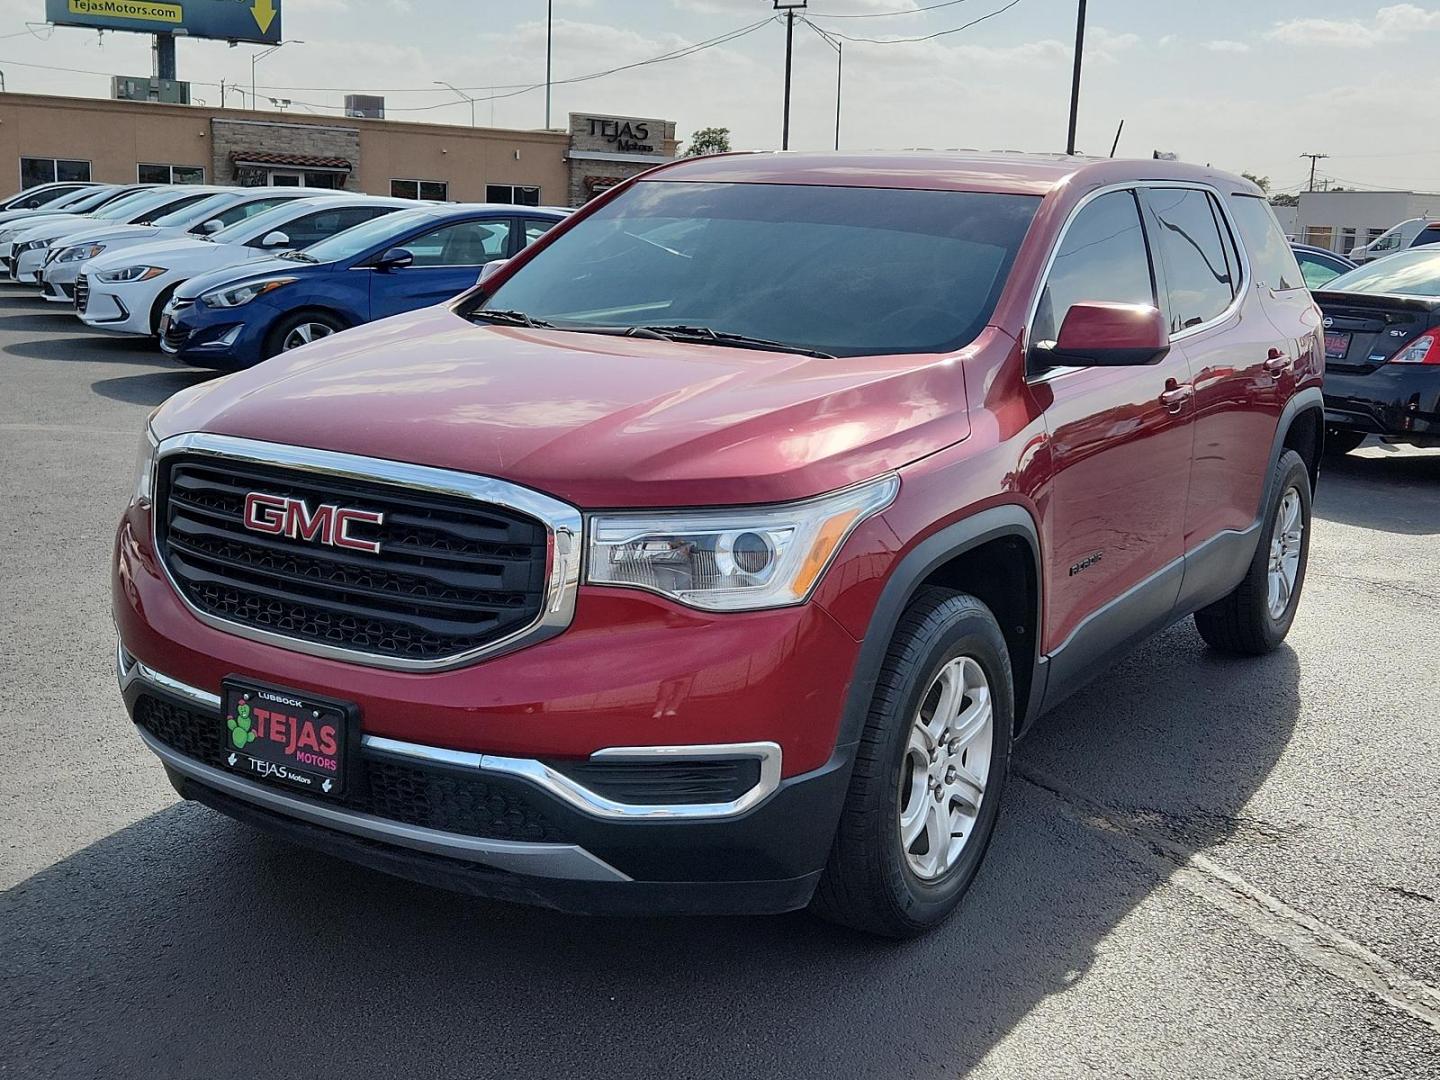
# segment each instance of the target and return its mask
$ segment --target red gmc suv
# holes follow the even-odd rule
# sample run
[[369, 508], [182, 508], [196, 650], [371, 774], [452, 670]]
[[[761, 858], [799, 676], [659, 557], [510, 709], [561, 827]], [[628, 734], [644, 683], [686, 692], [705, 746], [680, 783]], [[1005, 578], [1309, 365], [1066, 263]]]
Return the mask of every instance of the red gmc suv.
[[356, 329], [175, 396], [150, 418], [114, 554], [119, 679], [137, 730], [183, 797], [365, 865], [484, 895], [584, 912], [775, 912], [809, 906], [828, 918], [885, 935], [914, 934], [943, 920], [971, 884], [997, 819], [1012, 744], [1036, 718], [1146, 636], [1190, 614], [1213, 648], [1252, 655], [1276, 648], [1292, 623], [1305, 574], [1312, 493], [1323, 435], [1321, 320], [1261, 192], [1234, 176], [1175, 163], [921, 153], [728, 155], [668, 163], [604, 194], [457, 301]]

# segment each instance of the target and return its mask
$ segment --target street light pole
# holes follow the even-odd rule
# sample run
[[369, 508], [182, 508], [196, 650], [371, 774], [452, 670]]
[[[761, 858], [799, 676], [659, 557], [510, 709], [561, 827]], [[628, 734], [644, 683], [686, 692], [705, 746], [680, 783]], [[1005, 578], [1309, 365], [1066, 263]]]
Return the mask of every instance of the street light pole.
[[1076, 152], [1076, 134], [1078, 115], [1078, 104], [1081, 80], [1087, 0], [1078, 0], [1077, 24], [1074, 57], [1068, 133], [1066, 153], [1073, 156]]
[[551, 127], [552, 56], [553, 24], [553, 0], [547, 0], [547, 37], [546, 60], [545, 126], [547, 130]]
[[784, 11], [786, 16], [786, 43], [784, 81], [783, 119], [782, 128], [782, 150], [789, 150], [790, 112], [793, 52], [793, 32], [795, 20], [795, 10], [807, 8], [808, 0], [773, 0], [775, 11]]
[[476, 126], [475, 111], [475, 103], [477, 99], [467, 94], [463, 91], [451, 84], [441, 80], [435, 80], [435, 85], [439, 85], [447, 88], [469, 102], [470, 108], [470, 116], [472, 129]]
[[254, 107], [258, 97], [256, 93], [256, 66], [258, 62], [266, 58], [287, 44], [304, 44], [302, 39], [288, 39], [277, 43], [270, 47], [252, 55], [250, 59], [252, 69], [251, 106]]

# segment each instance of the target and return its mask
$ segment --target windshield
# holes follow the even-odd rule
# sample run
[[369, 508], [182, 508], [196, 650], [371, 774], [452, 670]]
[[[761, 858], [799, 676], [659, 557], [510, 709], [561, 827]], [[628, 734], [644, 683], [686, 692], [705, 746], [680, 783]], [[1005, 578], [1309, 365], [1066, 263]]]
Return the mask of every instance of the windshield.
[[121, 221], [144, 208], [157, 202], [157, 193], [152, 189], [134, 191], [130, 194], [116, 199], [91, 215], [98, 220], [113, 221]]
[[558, 238], [494, 292], [485, 308], [515, 312], [562, 327], [696, 327], [839, 356], [951, 350], [971, 341], [990, 317], [1019, 245], [1040, 202], [1038, 197], [1004, 194], [851, 187], [644, 181]]
[[58, 209], [63, 206], [65, 212], [70, 213], [81, 214], [94, 207], [103, 204], [109, 200], [116, 197], [116, 189], [112, 187], [101, 187], [97, 189], [90, 189], [64, 201], [50, 204], [50, 208]]
[[310, 200], [298, 199], [288, 201], [264, 211], [242, 219], [208, 236], [201, 238], [224, 244], [245, 243], [253, 237], [265, 236], [270, 231], [283, 229]]
[[205, 219], [213, 212], [224, 208], [234, 201], [235, 195], [229, 192], [220, 192], [187, 204], [155, 219], [150, 223], [158, 227], [184, 227]]
[[1349, 271], [1334, 278], [1323, 286], [1326, 292], [1341, 291], [1368, 294], [1394, 294], [1429, 297], [1440, 296], [1440, 252], [1423, 248], [1399, 253]]
[[305, 253], [318, 263], [327, 263], [341, 261], [358, 255], [392, 236], [403, 233], [413, 226], [419, 224], [433, 216], [429, 210], [410, 210], [378, 217], [322, 240], [305, 249]]

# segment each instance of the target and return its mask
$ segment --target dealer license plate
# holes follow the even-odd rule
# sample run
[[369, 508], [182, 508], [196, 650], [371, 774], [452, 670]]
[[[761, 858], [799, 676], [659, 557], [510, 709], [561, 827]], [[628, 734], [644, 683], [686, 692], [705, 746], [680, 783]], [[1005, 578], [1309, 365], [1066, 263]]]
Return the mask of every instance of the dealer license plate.
[[223, 685], [222, 735], [227, 766], [249, 777], [297, 789], [319, 797], [334, 797], [344, 792], [349, 744], [358, 729], [358, 709], [353, 705], [315, 698], [299, 692], [249, 683], [243, 680], [227, 679]]
[[1327, 359], [1344, 359], [1349, 349], [1353, 333], [1329, 330], [1325, 332], [1325, 354]]

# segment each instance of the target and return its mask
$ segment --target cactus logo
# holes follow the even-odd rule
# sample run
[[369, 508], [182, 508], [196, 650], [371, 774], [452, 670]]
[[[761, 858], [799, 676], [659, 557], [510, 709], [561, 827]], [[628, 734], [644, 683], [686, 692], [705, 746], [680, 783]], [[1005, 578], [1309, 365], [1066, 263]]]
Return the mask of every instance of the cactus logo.
[[253, 717], [251, 705], [243, 701], [236, 706], [234, 717], [226, 719], [232, 743], [236, 749], [243, 749], [258, 736], [253, 727]]

